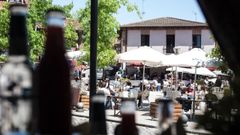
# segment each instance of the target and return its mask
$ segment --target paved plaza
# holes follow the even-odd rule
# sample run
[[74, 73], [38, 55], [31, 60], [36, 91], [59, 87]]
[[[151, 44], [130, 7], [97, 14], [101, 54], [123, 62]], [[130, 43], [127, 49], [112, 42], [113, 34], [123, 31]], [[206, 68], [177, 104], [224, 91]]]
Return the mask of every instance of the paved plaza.
[[[140, 135], [156, 135], [157, 131], [158, 131], [157, 126], [158, 128], [158, 122], [157, 118], [152, 119], [149, 115], [149, 111], [136, 111], [136, 123], [138, 127]], [[106, 110], [107, 126], [108, 126], [107, 131], [108, 129], [108, 135], [112, 135], [114, 134], [114, 130], [117, 124], [120, 123], [121, 119], [122, 118], [118, 115], [114, 115], [114, 111], [112, 110]], [[72, 118], [72, 122], [74, 126], [86, 122], [88, 122], [89, 115], [89, 111], [87, 110], [86, 110], [82, 112], [78, 112], [74, 110], [72, 112], [73, 117]], [[211, 133], [203, 129], [195, 129], [196, 124], [197, 124], [196, 122], [188, 121], [185, 125], [185, 130], [186, 130], [188, 135], [197, 134], [206, 135]]]

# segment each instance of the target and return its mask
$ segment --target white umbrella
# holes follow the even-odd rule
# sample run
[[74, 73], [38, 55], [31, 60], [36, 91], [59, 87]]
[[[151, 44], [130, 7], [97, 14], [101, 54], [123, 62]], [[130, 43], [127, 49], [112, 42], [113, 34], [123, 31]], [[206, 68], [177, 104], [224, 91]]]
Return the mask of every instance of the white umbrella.
[[[204, 66], [208, 59], [205, 52], [201, 49], [199, 48], [194, 48], [189, 51], [178, 55], [173, 54], [169, 55], [166, 55], [164, 62], [163, 60], [163, 65], [167, 66], [184, 67], [199, 67]], [[176, 68], [176, 75], [177, 77], [178, 68]]]
[[[216, 77], [216, 74], [211, 71], [207, 68], [203, 67], [198, 67], [197, 70], [196, 74], [199, 75], [212, 77]], [[195, 69], [192, 68], [190, 71], [191, 74], [195, 74]]]
[[166, 71], [172, 71], [170, 72], [176, 71], [176, 68], [178, 72], [188, 73], [192, 72], [191, 71], [190, 72], [191, 68], [187, 68], [177, 67], [178, 68], [174, 67], [169, 67], [171, 68], [167, 68]]
[[216, 70], [212, 72], [216, 74], [216, 75], [225, 76], [230, 76], [228, 74], [224, 73], [223, 72], [219, 70]]
[[[188, 69], [184, 68], [180, 68], [183, 67], [191, 67], [192, 63], [190, 59], [188, 60], [187, 60], [184, 58], [178, 55], [172, 54], [168, 55], [166, 55], [166, 57], [163, 63], [163, 65], [168, 66], [172, 66], [172, 68], [168, 68], [167, 71], [173, 71], [171, 72], [175, 71], [176, 73], [176, 86], [177, 84], [177, 78], [178, 72], [187, 73], [189, 73]], [[174, 66], [174, 70], [173, 68]]]
[[[208, 69], [204, 67], [198, 67], [196, 73], [198, 75], [207, 76], [212, 77], [216, 77], [216, 74], [214, 73]], [[179, 67], [177, 68], [178, 72], [188, 73], [191, 74], [195, 74], [195, 68], [185, 68]], [[172, 68], [167, 68], [166, 71], [175, 71], [176, 69], [176, 67]]]
[[150, 47], [146, 46], [142, 46], [144, 47], [139, 47], [139, 48], [122, 53], [117, 56], [117, 60], [122, 63], [124, 62], [128, 63], [135, 62], [139, 62], [147, 64], [149, 64], [149, 66], [157, 64], [161, 65], [161, 64], [165, 57], [165, 55], [161, 53], [160, 52], [155, 50]]
[[166, 55], [164, 62], [163, 60], [163, 65], [166, 66], [172, 66], [187, 67], [191, 67], [193, 64], [191, 60], [189, 59], [185, 59], [183, 56], [172, 54], [168, 55]]
[[206, 51], [205, 53], [202, 49], [198, 48], [194, 48], [190, 50], [190, 51], [182, 53], [182, 54], [177, 55], [178, 58], [176, 59], [180, 60], [178, 61], [182, 63], [182, 65], [193, 67], [198, 66], [198, 67], [203, 66], [205, 65], [209, 58], [206, 55]]
[[118, 55], [117, 56], [117, 60], [122, 63], [127, 62], [125, 63], [140, 62], [144, 65], [143, 70], [143, 81], [144, 79], [145, 69], [145, 65], [149, 66], [153, 66], [162, 65], [164, 58], [165, 60], [165, 55], [161, 53], [160, 52], [155, 50], [150, 47], [146, 46], [143, 46], [136, 49], [125, 52]]
[[207, 61], [208, 61], [208, 59], [206, 55], [206, 51], [205, 53], [202, 49], [198, 48], [194, 48], [189, 51], [178, 55], [180, 59], [184, 60], [185, 64], [191, 67], [195, 67], [194, 72], [195, 76], [194, 74], [194, 82], [195, 86], [193, 92], [193, 116], [195, 113], [195, 94], [196, 88], [195, 90], [196, 86], [196, 76], [197, 78], [198, 68], [196, 67], [201, 67], [205, 66]]

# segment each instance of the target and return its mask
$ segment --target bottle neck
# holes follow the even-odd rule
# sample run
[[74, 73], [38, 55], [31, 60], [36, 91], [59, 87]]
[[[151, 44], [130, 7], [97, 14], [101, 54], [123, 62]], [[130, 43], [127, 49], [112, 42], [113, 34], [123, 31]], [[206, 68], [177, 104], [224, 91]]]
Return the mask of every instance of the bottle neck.
[[10, 20], [9, 40], [9, 55], [23, 55], [28, 56], [28, 49], [27, 42], [28, 44], [27, 37], [26, 18], [26, 15], [24, 14], [12, 14]]
[[137, 126], [136, 125], [135, 120], [135, 114], [133, 113], [125, 113], [127, 114], [122, 114], [122, 125], [127, 125], [133, 127]]
[[92, 125], [91, 126], [92, 130], [92, 134], [101, 135], [105, 135], [107, 134], [106, 117], [104, 106], [104, 102], [105, 98], [104, 95], [99, 95], [99, 93], [97, 93], [97, 94], [93, 96], [91, 100], [92, 100], [92, 109], [93, 107], [92, 112], [93, 112], [92, 115], [92, 122], [91, 120]]
[[54, 26], [49, 26], [47, 27], [47, 31], [46, 48], [45, 52], [46, 54], [51, 53], [51, 54], [53, 53], [59, 55], [59, 54], [63, 54], [65, 53], [64, 40], [64, 36], [63, 32], [64, 32], [63, 28]]
[[167, 100], [167, 99], [165, 100], [161, 100], [158, 107], [159, 115], [159, 123], [160, 131], [163, 132], [167, 131], [169, 128], [170, 127], [171, 127], [173, 123], [172, 118], [173, 109], [173, 105], [171, 100]]
[[135, 113], [122, 113], [122, 124], [121, 122], [122, 128], [122, 134], [125, 135], [137, 135], [138, 133], [135, 121]]
[[94, 115], [93, 116], [93, 120], [99, 122], [105, 122], [106, 118], [105, 117], [105, 111], [104, 106], [105, 96], [101, 95], [100, 96], [98, 92], [98, 95], [95, 95], [92, 99], [92, 103]]
[[122, 104], [120, 110], [121, 108], [122, 118], [122, 124], [124, 125], [135, 126], [135, 115], [136, 107], [135, 102], [129, 99], [123, 99]]

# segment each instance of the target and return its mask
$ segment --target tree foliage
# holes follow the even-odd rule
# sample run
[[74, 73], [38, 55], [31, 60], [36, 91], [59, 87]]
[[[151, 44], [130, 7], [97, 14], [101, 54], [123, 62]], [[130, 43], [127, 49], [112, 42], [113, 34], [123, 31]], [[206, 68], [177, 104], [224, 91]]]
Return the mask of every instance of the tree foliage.
[[221, 50], [218, 44], [216, 44], [215, 48], [213, 48], [210, 54], [210, 57], [216, 60], [218, 64], [218, 69], [226, 73], [227, 73], [229, 68], [226, 59], [225, 61], [225, 57], [223, 57]]
[[71, 4], [66, 5], [62, 7], [63, 6], [55, 5], [50, 8], [57, 9], [64, 11], [66, 18], [66, 24], [64, 33], [65, 39], [65, 43], [66, 49], [71, 49], [72, 47], [76, 47], [77, 40], [78, 36], [76, 32], [76, 28], [75, 27], [77, 26], [74, 26], [74, 22], [73, 17], [70, 12], [71, 11], [73, 7], [73, 3], [69, 3]]
[[[98, 7], [98, 24], [97, 55], [97, 63], [98, 67], [104, 67], [115, 63], [116, 62], [114, 58], [115, 58], [116, 52], [113, 48], [113, 46], [118, 36], [118, 31], [120, 27], [120, 25], [115, 16], [117, 12], [121, 6], [125, 6], [129, 12], [133, 11], [137, 11], [138, 15], [140, 15], [137, 6], [128, 2], [128, 0], [99, 0]], [[84, 60], [89, 61], [90, 55], [89, 51], [90, 43], [90, 11], [91, 7], [90, 0], [87, 0], [85, 9], [81, 9], [77, 12], [80, 23], [82, 24], [84, 31], [84, 49], [86, 52], [86, 56], [85, 54]]]
[[[31, 60], [34, 61], [38, 60], [38, 57], [42, 55], [44, 48], [45, 32], [44, 27], [45, 29], [45, 14], [48, 9], [53, 7], [52, 0], [32, 0], [30, 1], [29, 2], [28, 8], [27, 26], [28, 30], [29, 50]], [[8, 36], [9, 22], [9, 18], [8, 3], [4, 3], [4, 7], [0, 12], [0, 42], [0, 52], [1, 54], [6, 52], [8, 47]], [[67, 23], [65, 33], [66, 44], [67, 48], [71, 48], [71, 47], [76, 45], [77, 38], [77, 34], [75, 30], [73, 25], [71, 23]], [[67, 18], [72, 18], [70, 12], [73, 7], [73, 3], [71, 3], [63, 7], [59, 6], [57, 7], [61, 8], [65, 13]]]
[[[9, 19], [8, 4], [5, 3], [3, 6], [3, 8], [4, 9], [0, 10], [0, 27], [1, 25], [0, 30], [0, 53], [3, 54], [5, 52], [6, 52], [8, 45], [7, 46], [8, 42], [8, 35], [9, 23]], [[0, 59], [1, 61], [5, 61], [6, 60], [5, 56], [6, 55], [1, 55], [1, 59]]]
[[[198, 117], [197, 122], [198, 120], [198, 127], [203, 127], [209, 131], [213, 134], [221, 135], [236, 134], [236, 133], [239, 129], [240, 119], [240, 90], [239, 92], [240, 85], [239, 80], [240, 82], [240, 74], [239, 70], [235, 71], [234, 72], [234, 77], [229, 78], [230, 87], [225, 87], [223, 88], [224, 92], [224, 94], [223, 98], [218, 100], [217, 102], [209, 101], [205, 102], [208, 104], [211, 103], [211, 107], [208, 107], [208, 108], [204, 114], [204, 115]], [[227, 72], [229, 68], [228, 65], [227, 61], [232, 64], [226, 56], [226, 58], [222, 55], [222, 51], [219, 45], [217, 44], [215, 48], [211, 51], [210, 57], [215, 58], [220, 64], [218, 68], [224, 72]], [[210, 87], [209, 89], [213, 90], [214, 89]]]
[[78, 36], [75, 29], [74, 22], [73, 22], [70, 20], [69, 20], [65, 28], [65, 32], [64, 37], [65, 35], [65, 45], [67, 49], [71, 49], [72, 47], [76, 47], [76, 43], [77, 43]]

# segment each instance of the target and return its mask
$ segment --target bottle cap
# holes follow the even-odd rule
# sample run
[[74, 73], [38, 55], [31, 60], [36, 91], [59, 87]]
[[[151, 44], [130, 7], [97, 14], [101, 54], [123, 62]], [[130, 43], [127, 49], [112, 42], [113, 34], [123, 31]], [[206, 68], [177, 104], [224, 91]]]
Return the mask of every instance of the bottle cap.
[[65, 16], [63, 11], [55, 9], [51, 9], [47, 11], [47, 25], [50, 26], [64, 27]]
[[122, 101], [121, 106], [121, 113], [126, 114], [134, 114], [136, 109], [136, 107], [135, 102], [131, 101]]
[[26, 5], [17, 3], [18, 4], [11, 4], [9, 8], [9, 9], [12, 15], [13, 14], [22, 15], [26, 15], [28, 10], [27, 11], [27, 6]]
[[92, 97], [92, 102], [99, 103], [104, 103], [105, 101], [105, 97], [103, 93], [98, 93]]

